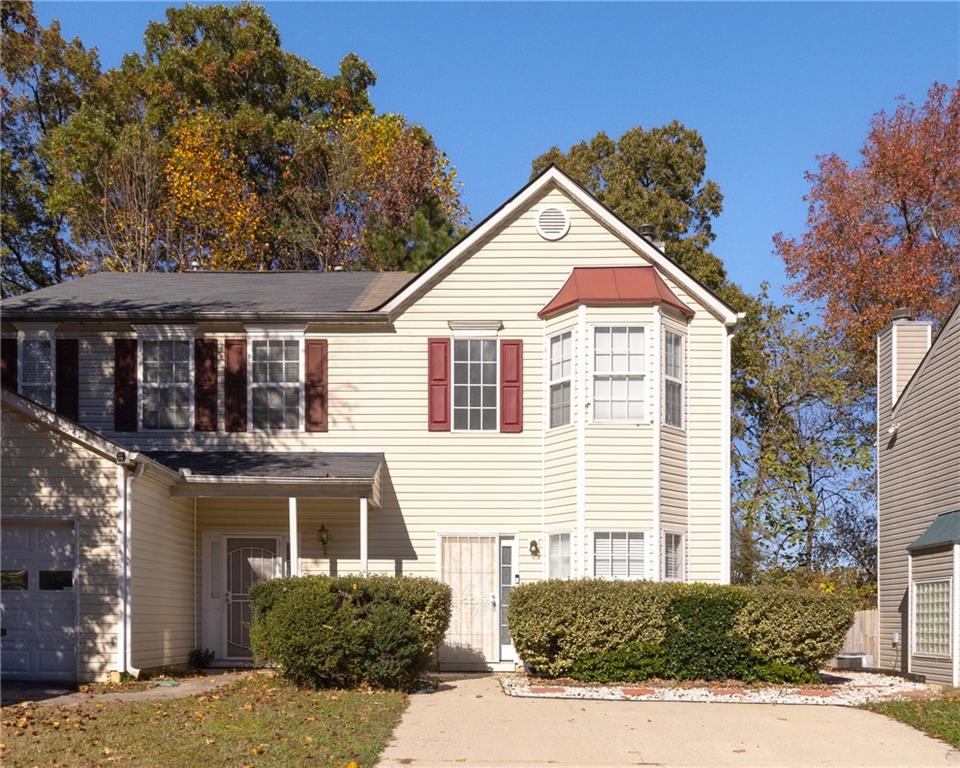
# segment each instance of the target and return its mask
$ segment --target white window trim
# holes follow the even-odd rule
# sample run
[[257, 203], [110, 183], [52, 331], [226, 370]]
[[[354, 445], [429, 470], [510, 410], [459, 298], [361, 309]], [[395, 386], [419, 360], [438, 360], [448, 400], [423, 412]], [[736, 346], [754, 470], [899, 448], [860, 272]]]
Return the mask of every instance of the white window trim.
[[27, 329], [22, 328], [17, 331], [17, 393], [23, 396], [23, 382], [25, 341], [50, 341], [50, 370], [51, 380], [50, 385], [51, 393], [49, 406], [41, 406], [56, 411], [56, 383], [57, 379], [56, 366], [56, 326], [38, 326]]
[[[545, 389], [544, 425], [547, 431], [552, 431], [572, 427], [576, 420], [574, 383], [577, 375], [577, 335], [574, 327], [570, 326], [552, 333], [545, 340], [545, 350], [544, 354], [545, 364], [544, 380], [546, 384]], [[571, 350], [570, 367], [570, 375], [556, 380], [552, 379], [552, 365], [551, 352], [553, 339], [564, 335], [570, 333], [570, 346]], [[551, 426], [551, 390], [553, 385], [565, 382], [570, 382], [570, 419], [567, 423]]]
[[[500, 433], [501, 350], [501, 346], [498, 338], [487, 334], [476, 336], [459, 334], [450, 338], [449, 370], [448, 374], [450, 385], [449, 420], [451, 432], [494, 435]], [[455, 402], [456, 398], [455, 365], [455, 344], [457, 340], [466, 341], [494, 341], [496, 353], [495, 408], [495, 427], [491, 429], [485, 429], [455, 428]]]
[[[688, 538], [687, 531], [678, 527], [667, 526], [661, 529], [660, 566], [660, 572], [659, 576], [661, 581], [672, 583], [683, 583], [687, 582], [688, 576]], [[681, 553], [680, 578], [666, 578], [666, 534], [677, 535], [681, 536]]]
[[544, 578], [549, 579], [554, 578], [550, 572], [550, 567], [551, 547], [550, 540], [551, 536], [566, 535], [570, 536], [569, 567], [569, 577], [565, 580], [573, 580], [576, 576], [574, 569], [574, 561], [575, 557], [574, 550], [575, 532], [571, 529], [545, 530], [544, 563], [543, 574]]
[[[687, 341], [686, 334], [672, 327], [664, 326], [662, 334], [661, 347], [661, 354], [663, 358], [661, 368], [662, 373], [661, 380], [661, 422], [663, 426], [681, 431], [686, 431], [687, 419], [686, 409], [687, 371]], [[669, 424], [666, 420], [666, 385], [667, 381], [679, 383], [681, 388], [680, 425]], [[676, 335], [680, 338], [680, 379], [667, 375], [666, 358], [667, 346], [666, 342], [668, 333]]]
[[[648, 579], [652, 551], [651, 542], [653, 533], [650, 529], [630, 527], [605, 527], [588, 529], [586, 537], [589, 543], [589, 550], [587, 578], [593, 578], [611, 581], [635, 581]], [[629, 576], [623, 579], [615, 579], [611, 577], [595, 575], [595, 538], [597, 534], [613, 534], [611, 533], [642, 534], [644, 543], [644, 556], [643, 573], [636, 576]]]
[[[925, 659], [952, 660], [955, 649], [954, 636], [954, 602], [953, 595], [954, 585], [952, 576], [913, 580], [911, 581], [910, 602], [910, 656]], [[917, 639], [916, 624], [918, 604], [916, 597], [917, 585], [946, 582], [948, 586], [948, 614], [947, 618], [949, 647], [947, 654], [937, 654], [917, 651]]]
[[[586, 349], [587, 380], [584, 385], [585, 393], [589, 400], [589, 424], [599, 426], [615, 426], [645, 425], [649, 422], [650, 406], [650, 394], [648, 383], [650, 376], [649, 368], [651, 356], [650, 351], [650, 327], [642, 323], [624, 323], [602, 322], [588, 324], [589, 341], [585, 343]], [[643, 337], [643, 371], [638, 374], [597, 374], [595, 370], [595, 348], [596, 330], [600, 328], [615, 328], [640, 329]], [[597, 419], [595, 415], [595, 379], [596, 375], [613, 375], [640, 376], [642, 380], [641, 415], [639, 419], [614, 420], [610, 419]]]
[[[154, 435], [161, 434], [181, 434], [193, 431], [195, 426], [195, 359], [193, 346], [194, 334], [194, 327], [156, 326], [133, 326], [137, 332], [137, 427], [138, 431]], [[191, 347], [188, 353], [189, 370], [187, 386], [189, 394], [188, 419], [187, 426], [181, 429], [165, 427], [159, 428], [147, 428], [143, 426], [143, 391], [145, 383], [143, 373], [144, 352], [143, 347], [144, 341], [191, 341]]]
[[[247, 411], [248, 429], [253, 432], [273, 434], [305, 432], [305, 326], [285, 326], [281, 327], [247, 326], [247, 364], [246, 368], [247, 380]], [[255, 426], [253, 408], [253, 342], [265, 340], [278, 341], [294, 340], [298, 341], [299, 359], [298, 401], [299, 405], [298, 426], [293, 428], [260, 429]]]

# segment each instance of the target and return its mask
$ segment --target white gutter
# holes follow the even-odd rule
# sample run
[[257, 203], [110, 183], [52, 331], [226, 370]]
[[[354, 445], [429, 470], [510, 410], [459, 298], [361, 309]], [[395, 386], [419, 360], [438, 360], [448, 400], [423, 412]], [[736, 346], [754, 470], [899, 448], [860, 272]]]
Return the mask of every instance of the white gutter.
[[132, 666], [132, 573], [131, 560], [133, 483], [144, 473], [146, 466], [137, 453], [131, 453], [121, 465], [124, 474], [121, 525], [121, 610], [123, 615], [121, 643], [122, 653], [122, 672], [129, 674], [135, 678], [139, 678], [140, 670]]

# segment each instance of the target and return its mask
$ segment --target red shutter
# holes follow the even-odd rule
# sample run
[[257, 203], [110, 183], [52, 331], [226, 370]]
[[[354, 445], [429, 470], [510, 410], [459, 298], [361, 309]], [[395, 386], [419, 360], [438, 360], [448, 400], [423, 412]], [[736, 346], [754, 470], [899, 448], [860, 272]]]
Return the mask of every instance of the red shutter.
[[305, 425], [306, 431], [317, 432], [328, 432], [328, 344], [326, 339], [312, 339], [305, 342]]
[[75, 421], [79, 419], [79, 339], [56, 339], [56, 361], [55, 366], [56, 384], [55, 401], [57, 413]]
[[224, 386], [225, 410], [225, 427], [228, 432], [247, 431], [247, 344], [246, 339], [226, 339], [225, 344], [225, 363]]
[[523, 431], [523, 359], [522, 340], [511, 340], [503, 339], [500, 343], [500, 432], [518, 433]]
[[114, 429], [119, 432], [132, 432], [137, 430], [137, 343], [136, 339], [117, 338], [114, 342], [115, 351], [114, 388]]
[[18, 344], [16, 337], [11, 337], [0, 340], [0, 384], [16, 392], [17, 388]]
[[430, 338], [428, 343], [428, 431], [450, 431], [451, 426], [450, 385], [450, 340], [441, 338]]
[[195, 339], [195, 394], [194, 398], [195, 416], [195, 431], [217, 431], [218, 363], [218, 341], [214, 339]]

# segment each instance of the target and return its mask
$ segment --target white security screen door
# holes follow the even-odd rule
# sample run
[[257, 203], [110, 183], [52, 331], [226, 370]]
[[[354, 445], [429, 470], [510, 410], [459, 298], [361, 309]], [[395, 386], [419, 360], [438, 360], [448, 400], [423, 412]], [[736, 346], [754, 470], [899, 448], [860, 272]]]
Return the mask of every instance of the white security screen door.
[[452, 587], [452, 609], [450, 625], [440, 652], [440, 664], [460, 669], [483, 668], [488, 664], [499, 660], [499, 628], [497, 559], [498, 536], [452, 535], [441, 538], [441, 580]]
[[500, 660], [505, 661], [514, 660], [515, 656], [507, 620], [507, 615], [510, 593], [516, 581], [516, 541], [514, 537], [500, 537], [499, 544], [499, 626]]
[[36, 680], [74, 682], [77, 676], [77, 593], [75, 584], [76, 542], [73, 522], [5, 522], [0, 535], [0, 565], [2, 572], [0, 595], [0, 626], [4, 630], [0, 644], [0, 670], [4, 679]]
[[278, 537], [250, 537], [228, 536], [225, 540], [225, 600], [226, 604], [225, 619], [225, 657], [233, 659], [248, 659], [252, 657], [250, 642], [250, 628], [253, 617], [252, 606], [249, 596], [250, 589], [254, 584], [281, 576], [282, 560]]

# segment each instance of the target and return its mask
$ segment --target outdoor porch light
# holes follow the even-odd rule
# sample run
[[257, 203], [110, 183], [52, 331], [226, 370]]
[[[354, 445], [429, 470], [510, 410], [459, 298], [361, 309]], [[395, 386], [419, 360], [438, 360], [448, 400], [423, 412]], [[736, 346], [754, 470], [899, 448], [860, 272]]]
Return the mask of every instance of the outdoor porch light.
[[318, 531], [318, 539], [321, 546], [322, 546], [324, 555], [326, 555], [326, 548], [329, 542], [329, 534], [327, 530], [322, 523]]
[[529, 551], [532, 557], [537, 558], [540, 554], [540, 550], [539, 545], [537, 540], [532, 539], [529, 543]]

